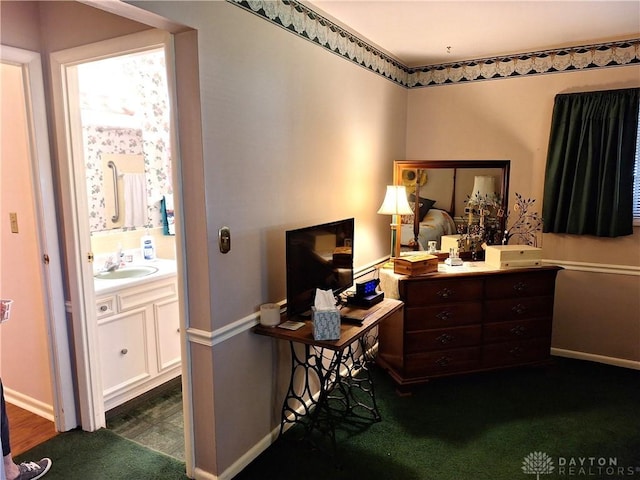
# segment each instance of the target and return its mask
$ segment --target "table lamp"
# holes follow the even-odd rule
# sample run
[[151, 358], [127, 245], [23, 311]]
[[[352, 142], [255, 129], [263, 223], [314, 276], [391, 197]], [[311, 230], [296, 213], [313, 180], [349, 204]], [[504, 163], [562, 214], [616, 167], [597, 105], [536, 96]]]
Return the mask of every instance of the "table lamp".
[[409, 204], [407, 199], [407, 195], [405, 186], [387, 186], [386, 194], [383, 202], [377, 213], [380, 214], [392, 215], [391, 232], [391, 258], [400, 257], [400, 238], [398, 234], [398, 229], [400, 222], [399, 215], [410, 215], [414, 213]]

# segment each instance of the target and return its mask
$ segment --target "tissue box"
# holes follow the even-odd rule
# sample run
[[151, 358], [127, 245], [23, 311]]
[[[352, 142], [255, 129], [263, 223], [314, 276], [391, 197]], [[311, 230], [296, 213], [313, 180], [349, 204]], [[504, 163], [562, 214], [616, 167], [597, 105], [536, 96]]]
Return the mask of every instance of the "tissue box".
[[445, 235], [441, 236], [441, 244], [440, 251], [443, 252], [448, 253], [451, 248], [458, 250], [459, 246], [459, 241], [462, 236], [457, 234], [455, 235]]
[[412, 276], [415, 275], [419, 275], [438, 271], [438, 256], [427, 254], [415, 254], [413, 255], [408, 255], [401, 257], [395, 258], [394, 263], [394, 273]]
[[315, 340], [336, 340], [340, 338], [340, 314], [337, 309], [325, 310], [318, 310], [314, 307], [312, 307], [313, 336]]
[[487, 246], [485, 252], [485, 262], [488, 266], [496, 268], [508, 268], [541, 266], [541, 248], [524, 245], [502, 245], [500, 246]]

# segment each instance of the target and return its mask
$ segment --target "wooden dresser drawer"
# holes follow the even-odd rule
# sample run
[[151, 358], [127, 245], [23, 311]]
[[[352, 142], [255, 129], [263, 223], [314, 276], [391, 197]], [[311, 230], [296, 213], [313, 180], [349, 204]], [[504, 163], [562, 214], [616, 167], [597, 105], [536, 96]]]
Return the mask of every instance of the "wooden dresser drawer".
[[494, 299], [535, 296], [552, 296], [554, 293], [556, 271], [550, 271], [542, 270], [537, 272], [520, 273], [490, 276], [487, 277], [485, 285], [485, 298], [490, 299]]
[[470, 346], [476, 346], [481, 343], [482, 335], [482, 328], [480, 324], [473, 326], [418, 331], [407, 333], [405, 339], [405, 348], [407, 353], [425, 352], [430, 350], [447, 349]]
[[442, 328], [465, 325], [480, 323], [482, 319], [482, 304], [479, 302], [464, 302], [426, 307], [406, 308], [405, 313], [406, 324], [405, 327], [407, 331], [421, 330], [433, 328]]
[[439, 280], [422, 282], [409, 280], [401, 281], [399, 287], [401, 300], [411, 307], [420, 306], [430, 306], [436, 304], [462, 302], [468, 302], [482, 299], [483, 292], [483, 280], [480, 278], [458, 278], [456, 279]]
[[483, 329], [483, 339], [485, 343], [501, 342], [528, 339], [538, 337], [547, 337], [551, 335], [552, 323], [550, 318], [543, 318], [541, 319], [532, 319], [506, 322], [488, 323], [484, 324]]
[[405, 374], [409, 377], [416, 377], [432, 375], [444, 375], [450, 373], [477, 369], [480, 364], [480, 347], [473, 347], [469, 348], [460, 348], [456, 349], [407, 355], [405, 366]]
[[489, 300], [484, 303], [484, 322], [489, 322], [508, 321], [520, 319], [547, 317], [551, 317], [553, 313], [553, 296], [549, 297], [533, 297], [511, 298], [500, 300]]
[[529, 340], [499, 343], [484, 345], [482, 355], [482, 366], [487, 368], [543, 361], [549, 358], [550, 354], [550, 338], [537, 338]]

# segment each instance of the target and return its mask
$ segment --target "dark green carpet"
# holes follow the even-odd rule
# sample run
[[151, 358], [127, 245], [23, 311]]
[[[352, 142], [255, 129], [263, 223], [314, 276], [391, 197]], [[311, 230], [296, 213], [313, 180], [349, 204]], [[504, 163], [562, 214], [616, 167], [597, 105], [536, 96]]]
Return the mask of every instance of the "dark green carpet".
[[[338, 431], [338, 450], [342, 461], [340, 468], [325, 454], [293, 439], [295, 428], [288, 432], [238, 475], [235, 480], [556, 480], [617, 480], [640, 479], [640, 372], [593, 363], [558, 358], [553, 366], [545, 368], [526, 368], [437, 380], [416, 389], [411, 397], [398, 397], [389, 378], [384, 372], [374, 369], [378, 401], [383, 421], [363, 428], [345, 428]], [[53, 459], [53, 467], [45, 480], [129, 480], [184, 479], [184, 463], [150, 450], [105, 430], [94, 433], [76, 431], [63, 434], [20, 456], [18, 460], [34, 460], [47, 455]], [[551, 458], [553, 469], [551, 473], [523, 471], [523, 460], [535, 451]], [[571, 469], [559, 463], [590, 457], [616, 463], [615, 469]]]
[[130, 480], [156, 480], [163, 479], [170, 480], [187, 479], [184, 463], [163, 454], [153, 451], [121, 437], [104, 428], [96, 432], [90, 433], [77, 430], [63, 433], [17, 457], [15, 461], [36, 461], [43, 457], [52, 458], [52, 468], [46, 476], [46, 480]]
[[[523, 472], [523, 460], [532, 452], [541, 452], [552, 458], [553, 472], [539, 475], [542, 480], [588, 478], [592, 480], [640, 478], [640, 372], [588, 362], [556, 358], [554, 366], [543, 368], [527, 368], [437, 380], [418, 388], [411, 397], [397, 397], [385, 372], [374, 371], [379, 405], [383, 421], [360, 431], [341, 429], [338, 433], [338, 448], [342, 464], [338, 469], [326, 455], [304, 443], [292, 440], [294, 431], [288, 432], [245, 469], [235, 480], [271, 479], [276, 480], [361, 480], [535, 480], [538, 475]], [[612, 476], [610, 470], [569, 470], [569, 465], [559, 465], [563, 460], [570, 464], [572, 457], [579, 463], [579, 457], [605, 458], [609, 468], [611, 456], [617, 464]]]

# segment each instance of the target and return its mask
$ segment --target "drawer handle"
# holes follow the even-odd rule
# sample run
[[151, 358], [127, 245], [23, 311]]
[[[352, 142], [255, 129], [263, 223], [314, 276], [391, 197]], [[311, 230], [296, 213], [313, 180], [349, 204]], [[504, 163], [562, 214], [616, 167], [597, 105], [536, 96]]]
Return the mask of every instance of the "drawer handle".
[[526, 332], [526, 328], [520, 325], [518, 325], [509, 330], [511, 333], [517, 336], [521, 336], [525, 334]]
[[513, 285], [513, 289], [517, 292], [521, 293], [527, 290], [528, 286], [526, 283], [522, 282], [519, 282]]
[[526, 312], [527, 311], [527, 307], [521, 304], [518, 304], [513, 307], [512, 306], [512, 311], [517, 314], [520, 315]]
[[441, 320], [446, 321], [453, 317], [453, 313], [445, 310], [435, 315], [437, 319]]
[[519, 346], [515, 346], [517, 347], [512, 348], [509, 352], [513, 357], [519, 357], [525, 351]]
[[120, 352], [122, 355], [126, 355], [128, 353], [128, 349], [127, 348], [123, 348]]
[[454, 293], [451, 289], [447, 288], [444, 288], [436, 293], [437, 295], [438, 296], [442, 298], [447, 298], [453, 295]]
[[441, 357], [435, 362], [438, 366], [443, 367], [447, 366], [450, 364], [451, 360], [451, 358], [447, 356], [442, 356], [444, 357]]
[[99, 310], [102, 312], [106, 312], [108, 309], [107, 305], [103, 305], [101, 306], [100, 306]]
[[436, 340], [440, 342], [442, 345], [447, 344], [453, 341], [454, 340], [454, 336], [444, 333], [436, 338]]

